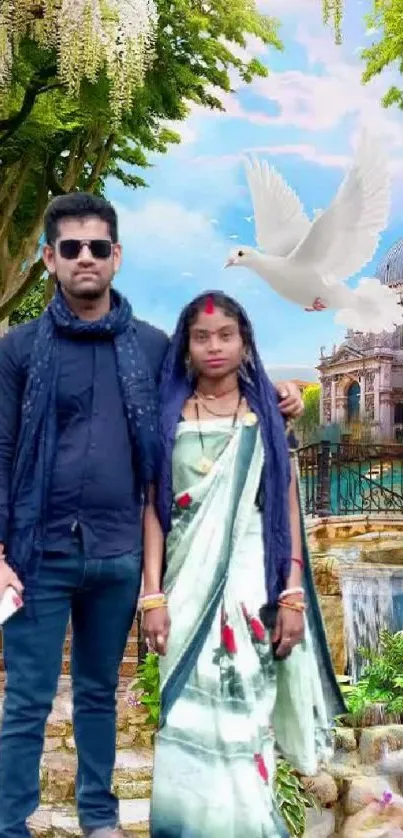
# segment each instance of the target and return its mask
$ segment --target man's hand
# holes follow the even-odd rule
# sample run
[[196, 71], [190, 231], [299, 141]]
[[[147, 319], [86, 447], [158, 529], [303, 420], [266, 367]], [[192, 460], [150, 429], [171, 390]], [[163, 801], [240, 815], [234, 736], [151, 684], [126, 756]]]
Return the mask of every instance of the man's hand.
[[293, 381], [288, 381], [284, 382], [277, 382], [275, 385], [277, 391], [281, 399], [279, 406], [281, 412], [286, 416], [293, 419], [300, 417], [304, 411], [304, 404], [298, 387]]
[[21, 595], [23, 591], [23, 586], [15, 573], [7, 563], [6, 564], [4, 545], [0, 543], [0, 597], [2, 597], [7, 587], [11, 586]]

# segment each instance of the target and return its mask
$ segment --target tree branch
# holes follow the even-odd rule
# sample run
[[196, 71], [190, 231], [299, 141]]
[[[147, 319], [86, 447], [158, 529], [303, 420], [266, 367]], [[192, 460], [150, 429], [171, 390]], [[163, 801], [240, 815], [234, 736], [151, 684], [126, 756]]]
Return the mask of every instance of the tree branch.
[[102, 174], [112, 152], [115, 139], [115, 134], [112, 133], [108, 138], [105, 144], [102, 146], [91, 172], [86, 183], [86, 190], [91, 192], [95, 187], [99, 179]]
[[33, 77], [26, 90], [23, 102], [19, 111], [11, 117], [6, 119], [0, 120], [0, 131], [7, 131], [0, 139], [0, 146], [4, 145], [23, 123], [31, 112], [34, 106], [37, 96], [50, 90], [64, 87], [61, 82], [55, 82], [51, 84], [44, 85], [43, 81], [52, 76], [57, 72], [57, 67], [53, 66], [45, 69], [39, 74]]

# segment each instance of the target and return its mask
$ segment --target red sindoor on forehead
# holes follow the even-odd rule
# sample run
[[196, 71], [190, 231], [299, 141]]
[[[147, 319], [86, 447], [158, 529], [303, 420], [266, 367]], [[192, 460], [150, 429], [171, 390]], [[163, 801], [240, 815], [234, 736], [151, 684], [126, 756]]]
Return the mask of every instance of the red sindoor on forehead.
[[215, 306], [213, 298], [210, 296], [206, 298], [204, 309], [204, 313], [210, 315], [214, 314], [215, 310]]

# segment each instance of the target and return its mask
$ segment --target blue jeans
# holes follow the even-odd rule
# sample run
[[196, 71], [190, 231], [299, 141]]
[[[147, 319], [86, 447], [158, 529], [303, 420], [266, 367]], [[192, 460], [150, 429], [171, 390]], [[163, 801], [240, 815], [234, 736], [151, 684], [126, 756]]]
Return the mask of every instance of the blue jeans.
[[10, 619], [3, 628], [4, 658], [7, 677], [3, 721], [0, 737], [0, 838], [29, 838], [26, 820], [39, 805], [39, 768], [43, 747], [45, 726], [56, 692], [67, 625], [71, 615], [73, 637], [72, 646], [73, 722], [78, 758], [76, 793], [80, 823], [85, 828], [116, 825], [118, 821], [118, 801], [110, 791], [116, 751], [116, 692], [119, 668], [133, 621], [141, 582], [141, 551], [118, 557], [88, 560], [79, 550], [76, 555], [68, 556], [46, 553], [41, 565], [35, 596], [35, 614], [29, 617], [23, 610]]

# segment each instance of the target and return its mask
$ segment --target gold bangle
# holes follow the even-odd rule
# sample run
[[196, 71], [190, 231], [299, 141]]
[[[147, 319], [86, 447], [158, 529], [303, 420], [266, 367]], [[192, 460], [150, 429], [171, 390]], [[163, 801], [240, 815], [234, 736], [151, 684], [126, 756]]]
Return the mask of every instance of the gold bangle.
[[167, 606], [167, 599], [165, 595], [161, 595], [151, 598], [151, 597], [139, 602], [139, 607], [142, 612], [144, 612], [158, 608], [165, 607]]

